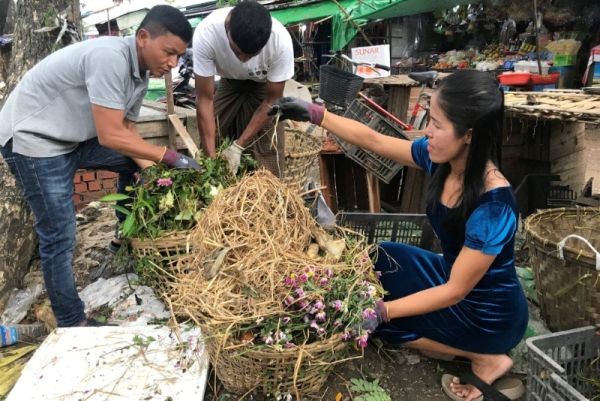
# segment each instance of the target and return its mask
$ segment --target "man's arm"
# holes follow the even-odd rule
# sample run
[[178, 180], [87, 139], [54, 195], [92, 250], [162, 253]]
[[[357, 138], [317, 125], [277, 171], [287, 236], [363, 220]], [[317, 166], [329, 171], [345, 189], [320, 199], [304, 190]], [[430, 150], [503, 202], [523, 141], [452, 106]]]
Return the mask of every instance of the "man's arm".
[[274, 102], [281, 97], [282, 98], [285, 85], [285, 81], [282, 82], [267, 82], [266, 87], [266, 96], [264, 100], [257, 109], [251, 119], [247, 126], [244, 130], [237, 142], [240, 146], [245, 148], [256, 134], [273, 118], [267, 114]]
[[[140, 168], [142, 170], [155, 164], [155, 162], [151, 160], [137, 158], [133, 157], [132, 159]], [[127, 129], [136, 131], [137, 133], [137, 129], [134, 121], [133, 121], [126, 119], [125, 122]]]
[[132, 158], [142, 167], [147, 166], [153, 162], [160, 162], [165, 152], [165, 147], [154, 145], [142, 139], [133, 123], [126, 120], [124, 110], [106, 108], [92, 103], [92, 113], [95, 124], [99, 142], [103, 146], [109, 148]]
[[215, 89], [214, 76], [206, 77], [195, 75], [196, 101], [196, 111], [199, 134], [202, 149], [209, 157], [216, 157], [216, 152], [215, 147], [216, 127], [214, 113], [214, 91]]

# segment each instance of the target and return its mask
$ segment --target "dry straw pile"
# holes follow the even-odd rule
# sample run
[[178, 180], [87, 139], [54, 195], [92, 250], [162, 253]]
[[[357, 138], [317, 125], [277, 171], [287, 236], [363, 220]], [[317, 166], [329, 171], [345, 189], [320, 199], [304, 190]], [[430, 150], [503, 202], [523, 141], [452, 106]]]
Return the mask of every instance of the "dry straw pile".
[[[168, 295], [175, 314], [180, 318], [190, 319], [203, 328], [212, 362], [219, 378], [227, 390], [238, 394], [255, 390], [273, 395], [291, 393], [298, 399], [303, 395], [320, 391], [333, 364], [347, 358], [349, 349], [357, 349], [353, 343], [342, 341], [343, 334], [349, 334], [349, 326], [359, 324], [364, 305], [372, 305], [382, 292], [368, 256], [369, 246], [361, 240], [346, 238], [341, 230], [331, 235], [318, 226], [298, 194], [265, 170], [244, 178], [238, 185], [223, 190], [206, 210], [193, 233], [195, 255], [180, 262]], [[286, 343], [274, 344], [260, 335], [268, 331], [267, 322], [277, 322], [272, 331], [276, 341], [284, 337], [281, 318], [290, 319], [289, 303], [283, 302], [300, 289], [289, 284], [304, 275], [303, 287], [308, 293], [301, 295], [305, 314], [315, 305], [323, 318], [311, 324], [320, 331], [309, 329], [297, 332], [288, 331]], [[342, 298], [339, 305], [347, 305], [333, 324], [334, 315], [323, 303], [331, 304], [329, 296], [337, 291]], [[308, 304], [309, 292], [317, 294], [324, 302]], [[325, 287], [313, 286], [310, 280], [318, 277]], [[354, 334], [362, 334], [356, 328]]]

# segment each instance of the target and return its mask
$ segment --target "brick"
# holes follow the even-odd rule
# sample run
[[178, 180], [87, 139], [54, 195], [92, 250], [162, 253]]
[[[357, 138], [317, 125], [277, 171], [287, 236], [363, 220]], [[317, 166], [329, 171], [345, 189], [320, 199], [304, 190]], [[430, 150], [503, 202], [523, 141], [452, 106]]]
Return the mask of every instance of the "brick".
[[116, 190], [116, 179], [106, 179], [102, 180], [102, 187], [103, 189], [112, 190], [110, 191]]
[[90, 182], [88, 181], [93, 181], [96, 179], [96, 175], [95, 172], [86, 172], [82, 174], [82, 177], [83, 181]]
[[75, 188], [74, 191], [78, 194], [79, 194], [87, 192], [88, 189], [86, 184], [84, 183], [79, 183], [75, 184]]
[[81, 182], [82, 180], [82, 178], [80, 174], [75, 174], [74, 179], [74, 183], [76, 184]]
[[92, 181], [88, 182], [88, 187], [89, 191], [98, 191], [102, 189], [102, 187], [99, 181]]
[[107, 171], [98, 171], [97, 173], [97, 177], [100, 179], [108, 179], [117, 178], [118, 174], [113, 172]]

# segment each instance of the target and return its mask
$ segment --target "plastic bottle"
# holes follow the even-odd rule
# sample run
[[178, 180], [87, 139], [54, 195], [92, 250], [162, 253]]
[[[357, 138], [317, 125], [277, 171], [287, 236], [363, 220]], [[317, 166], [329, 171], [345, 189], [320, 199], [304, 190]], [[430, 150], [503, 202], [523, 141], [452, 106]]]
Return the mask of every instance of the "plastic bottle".
[[31, 341], [45, 334], [46, 330], [43, 324], [39, 323], [34, 324], [20, 325], [0, 325], [0, 347], [4, 347], [12, 345], [21, 341]]

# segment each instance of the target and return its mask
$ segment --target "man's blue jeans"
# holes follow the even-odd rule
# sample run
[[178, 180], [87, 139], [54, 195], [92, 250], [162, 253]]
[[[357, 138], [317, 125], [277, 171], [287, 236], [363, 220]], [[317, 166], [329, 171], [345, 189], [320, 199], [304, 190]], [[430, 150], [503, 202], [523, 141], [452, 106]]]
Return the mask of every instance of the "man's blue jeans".
[[118, 191], [122, 193], [126, 186], [134, 183], [134, 174], [138, 169], [137, 165], [129, 158], [115, 151], [99, 145], [97, 137], [81, 143], [72, 153], [51, 157], [29, 157], [12, 152], [12, 139], [0, 151], [20, 186], [25, 199], [34, 214], [36, 223], [35, 228], [39, 238], [39, 251], [45, 284], [59, 328], [77, 325], [85, 319], [84, 306], [77, 292], [72, 269], [72, 260], [76, 237], [76, 213], [72, 198], [74, 185], [73, 178], [77, 169], [108, 170], [119, 174]]

